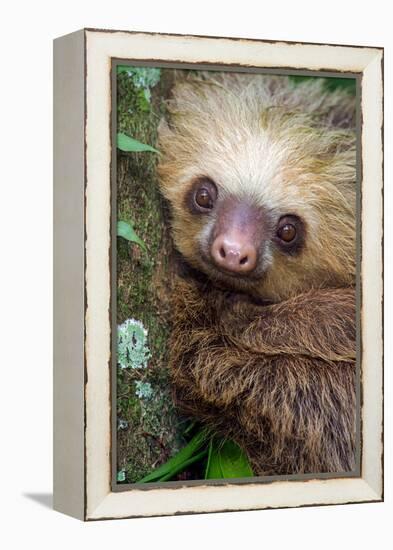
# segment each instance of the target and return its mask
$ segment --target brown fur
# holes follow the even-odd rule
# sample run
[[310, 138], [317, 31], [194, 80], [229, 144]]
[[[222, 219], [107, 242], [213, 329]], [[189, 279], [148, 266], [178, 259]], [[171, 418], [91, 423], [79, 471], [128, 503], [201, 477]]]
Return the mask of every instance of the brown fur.
[[247, 450], [257, 475], [346, 471], [354, 468], [355, 342], [354, 318], [355, 312], [354, 292], [350, 289], [314, 290], [278, 304], [259, 306], [242, 299], [238, 301], [212, 288], [203, 288], [188, 281], [179, 283], [176, 292], [171, 364], [176, 400], [184, 412], [198, 418], [226, 437], [231, 437]]
[[[169, 126], [162, 125], [160, 140], [163, 156], [160, 167], [162, 189], [173, 208], [173, 232], [175, 244], [189, 265], [205, 273], [207, 278], [189, 275], [178, 279], [173, 296], [174, 319], [170, 361], [175, 399], [182, 411], [210, 425], [217, 433], [235, 440], [246, 450], [256, 475], [350, 471], [355, 465], [355, 240], [354, 192], [355, 170], [355, 143], [353, 127], [353, 101], [344, 94], [323, 95], [321, 84], [302, 85], [294, 91], [287, 79], [282, 77], [221, 76], [180, 84], [175, 91]], [[307, 233], [304, 249], [295, 257], [285, 256], [273, 247], [268, 258], [269, 268], [259, 281], [228, 279], [201, 262], [198, 252], [207, 221], [186, 211], [184, 199], [193, 179], [200, 174], [213, 178], [222, 196], [250, 194], [257, 205], [269, 203], [272, 212], [294, 212], [305, 220]], [[282, 156], [262, 178], [258, 141], [265, 143], [261, 154]], [[253, 167], [257, 170], [259, 179], [252, 184]]]

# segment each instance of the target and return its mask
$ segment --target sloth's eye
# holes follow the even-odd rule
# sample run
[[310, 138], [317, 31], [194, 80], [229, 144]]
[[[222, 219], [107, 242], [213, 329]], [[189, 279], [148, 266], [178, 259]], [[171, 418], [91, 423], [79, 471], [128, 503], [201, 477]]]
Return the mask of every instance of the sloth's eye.
[[297, 234], [297, 232], [296, 228], [293, 224], [289, 223], [286, 223], [280, 227], [277, 232], [278, 237], [283, 241], [286, 243], [288, 243], [292, 242], [295, 238]]
[[298, 216], [294, 214], [286, 214], [280, 218], [276, 227], [275, 234], [272, 241], [277, 245], [279, 249], [282, 253], [294, 256], [300, 252], [305, 244], [306, 230], [303, 220]]
[[216, 201], [218, 197], [218, 190], [216, 185], [212, 179], [206, 176], [200, 176], [195, 178], [185, 196], [185, 205], [191, 213], [196, 215], [205, 214], [209, 214], [210, 212], [215, 206]]
[[215, 184], [210, 178], [206, 177], [202, 177], [197, 179], [194, 183], [191, 196], [192, 200], [191, 207], [192, 205], [192, 211], [199, 213], [206, 213], [214, 208], [215, 203], [218, 195], [217, 188]]
[[212, 196], [208, 189], [204, 187], [197, 189], [195, 196], [195, 201], [197, 205], [201, 208], [205, 209], [209, 209], [213, 208], [213, 205], [214, 201]]

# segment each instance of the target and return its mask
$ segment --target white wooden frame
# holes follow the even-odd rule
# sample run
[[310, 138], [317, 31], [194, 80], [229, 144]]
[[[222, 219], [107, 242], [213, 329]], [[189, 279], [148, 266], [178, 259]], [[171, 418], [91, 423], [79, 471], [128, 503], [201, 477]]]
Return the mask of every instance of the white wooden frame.
[[[55, 281], [54, 506], [57, 510], [85, 520], [299, 506], [308, 505], [380, 501], [383, 497], [383, 410], [382, 305], [383, 291], [382, 268], [382, 213], [383, 165], [382, 161], [383, 95], [383, 50], [379, 48], [292, 43], [92, 30], [86, 29], [55, 40]], [[182, 486], [175, 489], [168, 487], [111, 492], [111, 452], [110, 381], [111, 347], [110, 322], [111, 292], [110, 272], [111, 154], [111, 62], [112, 58], [177, 62], [226, 64], [255, 67], [361, 73], [362, 150], [361, 217], [362, 375], [362, 459], [360, 477], [241, 484]]]

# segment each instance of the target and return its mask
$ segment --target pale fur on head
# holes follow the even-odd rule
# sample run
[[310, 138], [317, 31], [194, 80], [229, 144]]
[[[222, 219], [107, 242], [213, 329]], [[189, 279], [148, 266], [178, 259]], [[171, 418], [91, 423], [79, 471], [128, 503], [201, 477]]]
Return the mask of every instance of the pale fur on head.
[[235, 196], [267, 208], [278, 217], [294, 213], [304, 221], [306, 229], [305, 246], [299, 255], [292, 257], [272, 248], [267, 251], [269, 267], [264, 278], [249, 286], [252, 292], [277, 301], [313, 287], [353, 285], [355, 278], [355, 197], [356, 165], [355, 108], [353, 97], [343, 91], [326, 92], [321, 78], [295, 85], [288, 77], [279, 76], [231, 73], [200, 73], [177, 83], [168, 106], [168, 121], [161, 124], [159, 130], [159, 147], [162, 153], [159, 168], [161, 187], [173, 210], [173, 234], [176, 247], [193, 266], [199, 268], [198, 242], [204, 237], [209, 219], [192, 215], [185, 207], [183, 199], [196, 177], [207, 176], [216, 183], [220, 197]]

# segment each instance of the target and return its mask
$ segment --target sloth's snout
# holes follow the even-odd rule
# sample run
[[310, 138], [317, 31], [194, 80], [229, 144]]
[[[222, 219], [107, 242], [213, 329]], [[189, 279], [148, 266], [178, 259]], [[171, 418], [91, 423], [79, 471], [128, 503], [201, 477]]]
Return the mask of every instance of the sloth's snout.
[[217, 236], [214, 241], [211, 248], [211, 255], [214, 262], [219, 268], [236, 273], [248, 273], [254, 270], [257, 264], [257, 250], [247, 237], [247, 235], [238, 231], [233, 231], [230, 233], [222, 234]]

